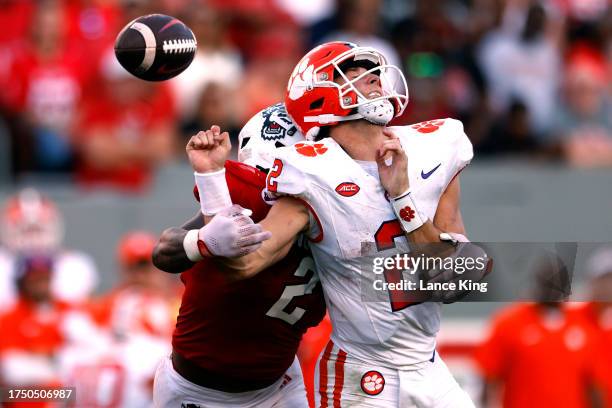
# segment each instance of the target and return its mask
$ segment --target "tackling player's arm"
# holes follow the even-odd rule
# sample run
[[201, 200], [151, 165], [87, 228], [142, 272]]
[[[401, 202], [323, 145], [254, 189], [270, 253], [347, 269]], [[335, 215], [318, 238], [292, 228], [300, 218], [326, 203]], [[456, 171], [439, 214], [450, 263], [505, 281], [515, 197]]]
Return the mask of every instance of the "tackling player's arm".
[[[212, 195], [213, 204], [207, 207], [203, 206], [201, 211], [180, 227], [169, 228], [164, 231], [153, 252], [153, 262], [159, 269], [172, 273], [180, 273], [192, 267], [194, 263], [206, 257], [219, 256], [240, 256], [260, 247], [259, 241], [267, 238], [267, 233], [262, 233], [261, 226], [253, 224], [252, 220], [244, 215], [245, 210], [232, 204], [226, 184], [224, 165], [231, 148], [228, 134], [215, 125], [208, 130], [199, 132], [191, 138], [186, 148], [189, 159], [195, 171], [206, 177], [211, 174], [215, 175], [203, 190], [207, 190], [208, 195]], [[227, 241], [227, 245], [218, 245], [218, 241]], [[244, 241], [252, 241], [251, 245], [245, 246]], [[220, 190], [223, 194], [216, 194], [214, 190]], [[213, 207], [215, 211], [207, 213]], [[199, 185], [198, 192], [202, 190]]]
[[307, 209], [301, 201], [290, 197], [281, 197], [275, 203], [264, 220], [260, 223], [263, 230], [271, 232], [271, 237], [263, 243], [259, 249], [247, 255], [237, 258], [218, 258], [220, 263], [227, 269], [236, 274], [235, 278], [242, 279], [249, 278], [286, 256], [298, 235], [307, 229], [309, 222], [309, 214]]
[[161, 236], [153, 252], [153, 262], [156, 267], [161, 270], [170, 273], [181, 273], [191, 268], [195, 264], [187, 256], [184, 247], [184, 240], [189, 230], [201, 228], [204, 224], [201, 212], [198, 211], [195, 216], [179, 227], [171, 227], [163, 231]]

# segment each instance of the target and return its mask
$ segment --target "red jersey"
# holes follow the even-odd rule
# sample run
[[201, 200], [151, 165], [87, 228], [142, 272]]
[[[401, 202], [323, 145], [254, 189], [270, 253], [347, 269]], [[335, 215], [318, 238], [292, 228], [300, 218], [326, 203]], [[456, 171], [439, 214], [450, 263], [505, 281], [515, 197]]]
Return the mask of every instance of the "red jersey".
[[[7, 65], [0, 70], [5, 73], [0, 75], [0, 83], [3, 87], [2, 103], [11, 111], [18, 112], [27, 112], [30, 119], [38, 126], [42, 126], [69, 134], [76, 121], [84, 86], [89, 79], [89, 72], [87, 67], [83, 67], [81, 61], [84, 52], [77, 47], [65, 47], [53, 57], [43, 58], [28, 41], [20, 41], [13, 44], [1, 53], [8, 55], [4, 61]], [[2, 79], [5, 74], [9, 76]]]
[[[103, 90], [97, 94], [90, 93], [83, 104], [79, 125], [79, 136], [78, 143], [84, 143], [91, 138], [100, 137], [109, 138], [117, 143], [143, 141], [152, 133], [171, 127], [175, 119], [174, 100], [167, 84], [151, 84], [149, 89], [150, 95], [142, 98], [126, 106], [117, 104], [111, 94], [112, 85], [106, 83]], [[150, 164], [134, 162], [124, 163], [120, 166], [107, 169], [95, 166], [83, 159], [77, 170], [77, 179], [84, 186], [90, 188], [105, 185], [129, 191], [136, 191], [146, 188], [152, 177], [152, 168]], [[135, 80], [129, 77], [129, 81]]]
[[[236, 282], [228, 281], [225, 274], [217, 268], [213, 260], [207, 259], [198, 263], [190, 270], [181, 275], [185, 288], [173, 338], [173, 351], [204, 369], [237, 381], [259, 380], [272, 382], [281, 377], [293, 362], [300, 341], [307, 328], [316, 326], [325, 315], [325, 306], [321, 287], [308, 251], [295, 245], [285, 258], [252, 278]], [[265, 185], [266, 175], [255, 168], [236, 162], [227, 162], [226, 167], [226, 178], [233, 203], [238, 204], [253, 211], [253, 219], [256, 223], [265, 217], [269, 208], [262, 200], [261, 192]]]
[[58, 301], [51, 302], [47, 305], [39, 306], [24, 300], [19, 300], [13, 309], [0, 317], [0, 326], [4, 332], [0, 339], [0, 353], [10, 350], [18, 350], [50, 356], [57, 352], [66, 340], [61, 332], [62, 322], [66, 314], [70, 309], [68, 305]]
[[597, 358], [593, 351], [593, 336], [591, 331], [585, 328], [583, 322], [563, 306], [557, 311], [548, 313], [536, 304], [519, 304], [506, 309], [494, 320], [491, 335], [476, 351], [476, 361], [485, 377], [495, 380], [499, 380], [504, 384], [503, 401], [503, 408], [542, 407], [558, 407], [579, 408], [588, 406], [587, 398], [588, 388], [594, 379], [594, 362]]
[[596, 383], [605, 400], [604, 407], [612, 407], [612, 306], [606, 303], [586, 302], [575, 309], [575, 313], [584, 319], [584, 323], [588, 329], [593, 331], [595, 339], [594, 354], [596, 357], [593, 362], [595, 363]]
[[[28, 377], [34, 373], [31, 367], [19, 367], [14, 364], [7, 364], [7, 360], [13, 352], [23, 353], [31, 357], [38, 358], [47, 362], [43, 365], [49, 373], [44, 376], [48, 378], [41, 383], [29, 386], [44, 387], [60, 386], [59, 376], [55, 377], [53, 360], [66, 343], [67, 339], [62, 329], [64, 320], [71, 309], [67, 304], [57, 301], [53, 301], [43, 305], [37, 305], [22, 299], [15, 304], [12, 310], [0, 316], [0, 327], [2, 331], [0, 338], [0, 363], [3, 373], [5, 385], [19, 386], [24, 376]], [[51, 407], [52, 403], [44, 402], [20, 402], [10, 403], [6, 402], [2, 407], [13, 408], [44, 408]], [[38, 374], [34, 374], [34, 378], [40, 378]]]

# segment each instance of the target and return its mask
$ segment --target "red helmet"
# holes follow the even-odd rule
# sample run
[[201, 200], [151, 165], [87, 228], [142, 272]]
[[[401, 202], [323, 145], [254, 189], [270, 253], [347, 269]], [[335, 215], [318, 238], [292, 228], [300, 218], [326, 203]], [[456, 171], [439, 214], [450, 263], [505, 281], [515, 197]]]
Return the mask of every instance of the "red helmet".
[[125, 266], [130, 266], [142, 262], [151, 262], [151, 260], [154, 248], [157, 242], [157, 238], [152, 234], [147, 232], [138, 231], [129, 233], [122, 237], [118, 246], [118, 258], [121, 264]]
[[[386, 58], [376, 49], [369, 47], [362, 47], [346, 42], [331, 42], [316, 47], [305, 55], [295, 68], [290, 77], [285, 98], [286, 109], [301, 132], [308, 138], [313, 138], [321, 125], [334, 125], [341, 121], [365, 119], [377, 124], [385, 125], [393, 118], [402, 114], [408, 102], [408, 91], [404, 75], [398, 67], [388, 64]], [[365, 76], [372, 73], [380, 77], [383, 95], [369, 99], [357, 90], [355, 83]], [[367, 69], [354, 79], [348, 79], [344, 72], [350, 66], [360, 66]], [[333, 80], [341, 76], [345, 82], [340, 85]]]
[[8, 200], [3, 210], [0, 223], [2, 242], [11, 250], [21, 252], [47, 252], [56, 250], [60, 245], [63, 239], [63, 218], [52, 201], [35, 190], [30, 188], [20, 192]]

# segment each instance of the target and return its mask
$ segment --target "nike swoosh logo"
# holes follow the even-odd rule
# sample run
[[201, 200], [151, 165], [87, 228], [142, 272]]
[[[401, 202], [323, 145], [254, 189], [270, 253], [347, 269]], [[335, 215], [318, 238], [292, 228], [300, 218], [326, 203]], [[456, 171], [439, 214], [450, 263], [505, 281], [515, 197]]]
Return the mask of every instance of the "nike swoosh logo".
[[426, 173], [425, 174], [422, 169], [421, 174], [422, 179], [426, 179], [430, 177], [441, 165], [441, 163], [434, 167], [433, 169]]

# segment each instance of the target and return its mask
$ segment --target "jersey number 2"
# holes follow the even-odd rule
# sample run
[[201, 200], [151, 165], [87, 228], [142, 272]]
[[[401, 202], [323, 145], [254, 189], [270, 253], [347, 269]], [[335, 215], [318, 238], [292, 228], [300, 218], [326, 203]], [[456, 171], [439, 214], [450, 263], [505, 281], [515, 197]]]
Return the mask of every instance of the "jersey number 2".
[[283, 162], [279, 159], [275, 159], [272, 167], [267, 177], [267, 190], [274, 193], [277, 192], [278, 182], [273, 179], [278, 177], [281, 173], [283, 168]]
[[[289, 304], [293, 298], [311, 294], [318, 282], [318, 276], [314, 272], [309, 280], [306, 284], [287, 285], [276, 303], [267, 311], [266, 315], [270, 317], [281, 319], [291, 325], [295, 324], [306, 312], [304, 308], [296, 307], [290, 314], [284, 310]], [[304, 277], [309, 271], [314, 271], [314, 260], [310, 257], [304, 257], [301, 261], [293, 276]]]
[[[404, 235], [404, 233], [398, 220], [390, 220], [382, 223], [375, 234], [375, 240], [378, 251], [382, 251], [395, 248], [395, 243], [394, 239]], [[394, 312], [402, 310], [410, 306], [420, 303], [406, 300], [407, 293], [405, 291], [397, 290], [389, 290], [389, 295], [392, 311]], [[398, 283], [403, 279], [402, 270], [393, 268], [394, 269], [385, 269], [383, 275], [387, 283]]]

